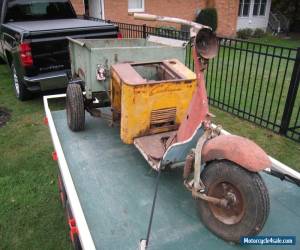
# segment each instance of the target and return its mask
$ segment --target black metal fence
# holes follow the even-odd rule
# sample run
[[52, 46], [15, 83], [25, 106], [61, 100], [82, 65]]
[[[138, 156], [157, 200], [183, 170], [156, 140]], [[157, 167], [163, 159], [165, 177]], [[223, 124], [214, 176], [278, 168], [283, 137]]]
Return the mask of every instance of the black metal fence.
[[[288, 137], [296, 141], [300, 142], [300, 92], [299, 88], [300, 78], [300, 47], [296, 49], [252, 42], [236, 39], [219, 37], [219, 41], [220, 47], [218, 56], [209, 61], [208, 69], [206, 75], [206, 81], [209, 100], [210, 104], [231, 113]], [[189, 41], [189, 32], [171, 30], [141, 25], [113, 22], [118, 25], [121, 32], [124, 38], [145, 38], [149, 35], [155, 35]], [[187, 45], [186, 65], [193, 69], [194, 65], [191, 56], [191, 48]]]
[[299, 91], [300, 71], [300, 48], [294, 49], [226, 38], [220, 38], [220, 48], [218, 56], [209, 62], [206, 78], [209, 99], [211, 104], [229, 112], [286, 136], [300, 142], [300, 119], [299, 115], [300, 107], [300, 95]]

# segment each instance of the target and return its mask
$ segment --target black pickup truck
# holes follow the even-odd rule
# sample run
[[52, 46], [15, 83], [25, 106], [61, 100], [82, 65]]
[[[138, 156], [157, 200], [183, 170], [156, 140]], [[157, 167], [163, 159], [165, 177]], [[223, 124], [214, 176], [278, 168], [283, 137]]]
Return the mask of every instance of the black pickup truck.
[[10, 66], [16, 97], [20, 100], [26, 100], [31, 98], [33, 92], [38, 92], [46, 90], [62, 88], [66, 87], [70, 70], [70, 60], [68, 50], [68, 41], [67, 37], [76, 38], [113, 38], [118, 37], [118, 27], [114, 25], [103, 22], [87, 20], [77, 17], [71, 3], [67, 0], [0, 0], [1, 21], [0, 24], [0, 60], [4, 61]]

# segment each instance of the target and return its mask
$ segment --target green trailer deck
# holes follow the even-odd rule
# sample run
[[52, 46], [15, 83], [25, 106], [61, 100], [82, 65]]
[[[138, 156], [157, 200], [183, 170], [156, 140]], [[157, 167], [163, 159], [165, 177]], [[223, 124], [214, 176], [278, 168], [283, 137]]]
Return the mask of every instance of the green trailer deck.
[[[51, 129], [52, 140], [57, 132], [58, 140], [54, 145], [57, 151], [57, 142], [61, 146], [68, 170], [75, 188], [72, 195], [77, 195], [87, 227], [88, 233], [83, 234], [90, 234], [92, 244], [97, 249], [137, 249], [139, 240], [146, 237], [153, 197], [157, 173], [152, 170], [136, 148], [132, 145], [126, 145], [121, 142], [118, 127], [109, 127], [106, 121], [86, 115], [87, 122], [85, 131], [75, 133], [69, 130], [66, 120], [66, 111], [45, 112], [50, 123], [54, 123], [56, 133]], [[151, 236], [149, 249], [237, 249], [269, 249], [273, 246], [239, 246], [223, 241], [207, 230], [198, 218], [195, 202], [192, 198], [190, 192], [185, 189], [182, 183], [182, 169], [163, 172], [161, 177]], [[298, 242], [293, 246], [280, 246], [276, 249], [300, 249], [300, 195], [299, 188], [295, 185], [264, 173], [262, 174], [270, 193], [271, 206], [270, 215], [265, 226], [260, 235], [283, 235], [296, 236]], [[79, 235], [83, 248], [87, 248], [81, 234], [81, 228], [79, 228]], [[64, 182], [70, 181], [62, 172]], [[74, 203], [72, 209], [77, 209]], [[62, 154], [58, 154], [59, 159]]]

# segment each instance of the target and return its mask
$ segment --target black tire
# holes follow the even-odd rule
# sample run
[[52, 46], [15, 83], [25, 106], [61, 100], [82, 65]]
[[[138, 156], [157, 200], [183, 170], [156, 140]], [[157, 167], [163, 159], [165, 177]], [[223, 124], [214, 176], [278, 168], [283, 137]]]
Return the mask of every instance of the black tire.
[[230, 161], [223, 160], [221, 161], [214, 161], [208, 164], [201, 174], [201, 177], [207, 189], [207, 194], [213, 196], [220, 198], [225, 198], [225, 194], [233, 196], [236, 202], [231, 204], [229, 208], [221, 208], [201, 200], [197, 201], [198, 209], [200, 218], [207, 228], [221, 238], [225, 240], [238, 243], [241, 236], [253, 236], [258, 234], [262, 229], [267, 219], [269, 212], [270, 204], [268, 191], [262, 178], [258, 173], [251, 172]]
[[66, 103], [67, 118], [67, 122], [69, 127], [72, 131], [80, 131], [84, 130], [85, 124], [85, 112], [83, 95], [82, 93], [81, 86], [77, 84], [69, 84], [67, 88]]
[[5, 64], [6, 63], [0, 56], [0, 65]]
[[14, 89], [17, 100], [18, 99], [21, 101], [25, 101], [31, 99], [32, 99], [33, 96], [31, 92], [27, 90], [26, 86], [24, 84], [21, 80], [19, 76], [15, 67], [14, 63], [12, 63], [11, 66], [11, 75]]

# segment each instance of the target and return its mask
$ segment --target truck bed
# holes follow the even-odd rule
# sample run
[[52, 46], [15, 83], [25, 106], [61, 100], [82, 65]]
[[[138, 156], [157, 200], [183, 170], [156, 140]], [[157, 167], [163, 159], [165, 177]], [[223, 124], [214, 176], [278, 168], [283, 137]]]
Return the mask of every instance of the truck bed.
[[65, 30], [76, 29], [82, 29], [80, 28], [88, 29], [95, 28], [99, 29], [100, 27], [111, 26], [113, 25], [104, 22], [94, 21], [81, 19], [77, 18], [78, 19], [64, 19], [50, 20], [32, 21], [16, 22], [6, 23], [5, 26], [10, 27], [19, 32], [23, 32], [25, 31], [29, 32], [46, 31]]
[[[79, 201], [94, 245], [96, 249], [137, 249], [139, 240], [146, 237], [147, 230], [154, 192], [156, 173], [152, 171], [146, 162], [134, 146], [123, 144], [120, 139], [118, 127], [109, 127], [106, 121], [94, 118], [87, 114], [86, 128], [84, 132], [75, 133], [69, 130], [67, 126], [65, 110], [51, 112], [59, 140]], [[162, 172], [149, 249], [241, 249], [245, 247], [233, 245], [218, 238], [206, 229], [199, 220], [196, 209], [195, 203], [191, 196], [190, 192], [185, 190], [182, 183], [182, 171], [178, 169], [170, 172]], [[264, 228], [260, 235], [288, 235], [300, 238], [300, 196], [299, 187], [266, 174], [262, 173], [270, 193], [271, 206], [270, 215]], [[299, 249], [300, 243], [296, 241], [296, 246], [280, 246], [279, 249]], [[247, 249], [265, 249], [265, 246], [248, 246]]]

